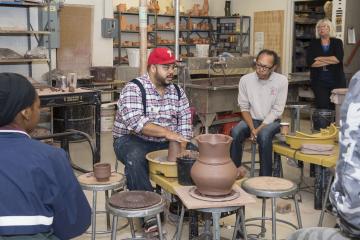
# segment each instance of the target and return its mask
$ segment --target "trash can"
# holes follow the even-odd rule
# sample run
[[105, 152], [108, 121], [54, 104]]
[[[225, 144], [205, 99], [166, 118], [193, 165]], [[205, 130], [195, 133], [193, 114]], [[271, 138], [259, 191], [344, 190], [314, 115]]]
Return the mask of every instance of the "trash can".
[[313, 132], [320, 131], [320, 129], [322, 129], [326, 128], [331, 125], [330, 124], [335, 122], [335, 112], [334, 110], [326, 109], [313, 109], [312, 112], [311, 116], [312, 130]]

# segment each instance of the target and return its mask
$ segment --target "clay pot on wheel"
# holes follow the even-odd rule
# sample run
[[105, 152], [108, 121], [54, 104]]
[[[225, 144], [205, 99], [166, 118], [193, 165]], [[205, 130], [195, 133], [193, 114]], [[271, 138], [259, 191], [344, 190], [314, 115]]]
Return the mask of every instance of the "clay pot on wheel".
[[237, 169], [230, 156], [230, 147], [232, 140], [230, 136], [219, 134], [204, 134], [196, 137], [195, 139], [198, 143], [199, 149], [199, 157], [191, 169], [191, 176], [198, 190], [202, 194], [212, 196], [220, 196], [230, 194], [232, 190], [232, 187], [237, 177], [238, 173]]
[[94, 165], [94, 175], [98, 182], [104, 182], [108, 181], [111, 175], [111, 165], [108, 163], [98, 163]]

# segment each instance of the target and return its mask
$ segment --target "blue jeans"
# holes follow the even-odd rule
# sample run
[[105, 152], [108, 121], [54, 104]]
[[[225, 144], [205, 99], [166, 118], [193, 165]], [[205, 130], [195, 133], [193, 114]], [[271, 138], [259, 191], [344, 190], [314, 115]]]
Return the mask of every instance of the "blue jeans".
[[[257, 142], [259, 146], [260, 170], [259, 176], [272, 176], [272, 141], [275, 134], [280, 132], [280, 122], [281, 121], [277, 120], [272, 123], [264, 127], [258, 134], [257, 138]], [[231, 131], [231, 135], [233, 138], [233, 140], [230, 151], [231, 158], [237, 167], [241, 166], [242, 161], [243, 149], [243, 142], [248, 138], [249, 138], [251, 133], [249, 128], [245, 121], [240, 121]], [[261, 125], [262, 121], [253, 119], [254, 127], [256, 128]]]
[[[168, 149], [169, 143], [168, 141], [164, 142], [158, 142], [148, 141], [141, 138], [135, 135], [124, 135], [114, 140], [113, 146], [117, 159], [121, 161], [125, 166], [125, 174], [127, 181], [127, 188], [130, 190], [138, 190], [153, 191], [153, 188], [150, 182], [149, 175], [149, 169], [148, 162], [145, 157], [147, 153], [154, 151], [165, 149]], [[190, 149], [196, 150], [196, 148], [193, 144], [188, 144], [187, 148]]]

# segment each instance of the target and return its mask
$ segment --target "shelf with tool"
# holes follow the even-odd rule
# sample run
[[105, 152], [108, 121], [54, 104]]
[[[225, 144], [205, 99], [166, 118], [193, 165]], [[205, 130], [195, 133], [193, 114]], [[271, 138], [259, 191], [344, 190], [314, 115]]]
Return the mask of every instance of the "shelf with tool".
[[326, 1], [299, 1], [294, 3], [294, 30], [293, 37], [294, 35], [293, 48], [293, 57], [292, 72], [308, 72], [309, 69], [306, 63], [306, 51], [310, 44], [310, 40], [315, 39], [315, 27], [318, 20], [324, 18], [325, 14], [323, 6]]
[[[51, 72], [51, 52], [50, 37], [51, 33], [50, 28], [50, 14], [51, 0], [45, 0], [40, 2], [29, 2], [23, 1], [19, 2], [9, 1], [8, 2], [2, 1], [0, 3], [0, 9], [10, 17], [13, 11], [24, 13], [24, 23], [21, 22], [22, 17], [18, 19], [16, 26], [0, 26], [0, 31], [1, 43], [9, 44], [6, 47], [0, 46], [0, 65], [12, 65], [16, 64], [20, 65], [24, 64], [28, 64], [28, 76], [32, 78], [33, 70], [33, 64], [47, 64], [50, 72]], [[37, 8], [39, 18], [38, 27], [34, 27], [31, 22], [33, 21], [31, 17], [32, 11], [29, 9], [33, 9]], [[12, 49], [16, 47], [15, 42], [24, 41], [26, 54], [21, 54]], [[46, 18], [47, 23], [40, 27], [41, 20], [42, 18]]]
[[241, 55], [250, 53], [250, 34], [251, 16], [228, 16], [224, 17], [216, 17], [217, 22], [217, 26], [216, 30], [217, 39], [216, 44], [217, 54], [220, 54], [221, 52], [238, 53], [241, 57]]

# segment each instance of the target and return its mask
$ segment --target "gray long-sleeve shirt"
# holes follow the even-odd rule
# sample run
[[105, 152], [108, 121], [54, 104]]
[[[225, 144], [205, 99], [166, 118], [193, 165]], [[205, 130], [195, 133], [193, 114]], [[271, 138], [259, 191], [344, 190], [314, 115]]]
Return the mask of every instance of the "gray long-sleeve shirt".
[[241, 112], [249, 111], [252, 118], [258, 120], [262, 120], [264, 124], [268, 124], [281, 117], [286, 103], [288, 87], [288, 79], [283, 75], [273, 72], [268, 80], [260, 80], [255, 72], [248, 74], [240, 78], [239, 87], [238, 102]]

